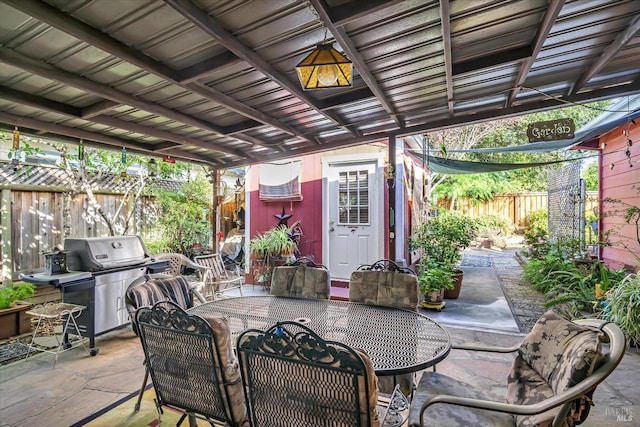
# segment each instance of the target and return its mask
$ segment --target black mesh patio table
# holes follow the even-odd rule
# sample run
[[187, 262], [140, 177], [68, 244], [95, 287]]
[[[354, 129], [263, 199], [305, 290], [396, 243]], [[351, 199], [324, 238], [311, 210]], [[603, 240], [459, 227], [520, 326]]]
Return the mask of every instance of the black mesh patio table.
[[422, 370], [434, 365], [446, 357], [450, 350], [451, 345], [449, 333], [435, 321], [419, 313], [407, 310], [340, 301], [290, 298], [270, 296], [250, 296], [217, 300], [194, 307], [188, 312], [199, 315], [216, 315], [228, 317], [233, 340], [243, 330], [253, 328], [264, 330], [280, 321], [296, 321], [304, 324], [326, 340], [334, 340], [365, 351], [372, 360], [376, 374], [381, 376], [394, 375]]

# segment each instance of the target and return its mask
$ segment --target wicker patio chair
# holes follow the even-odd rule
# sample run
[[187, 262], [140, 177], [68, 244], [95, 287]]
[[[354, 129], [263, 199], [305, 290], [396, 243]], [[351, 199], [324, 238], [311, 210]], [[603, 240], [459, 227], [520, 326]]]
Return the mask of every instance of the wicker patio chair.
[[[418, 311], [418, 298], [419, 292], [417, 278], [412, 269], [400, 267], [393, 261], [382, 259], [370, 265], [363, 265], [351, 274], [349, 286], [349, 301], [374, 305], [385, 306]], [[412, 396], [416, 383], [416, 374], [409, 373], [405, 374], [383, 377], [379, 377], [379, 389], [389, 394], [394, 388], [397, 383], [405, 395]]]
[[329, 425], [336, 427], [402, 426], [406, 423], [408, 400], [397, 388], [392, 396], [379, 396], [376, 384], [376, 376], [370, 359], [365, 353], [337, 342], [324, 340], [304, 325], [294, 322], [280, 322], [265, 331], [250, 329], [240, 334], [236, 343], [251, 427], [287, 427], [291, 426], [322, 427]]
[[[570, 426], [582, 424], [588, 416], [595, 389], [617, 366], [624, 355], [626, 344], [623, 332], [615, 324], [596, 319], [584, 319], [571, 322], [550, 311], [542, 316], [521, 344], [507, 348], [476, 345], [459, 345], [453, 347], [459, 349], [503, 353], [515, 352], [516, 356], [508, 376], [506, 398], [497, 397], [490, 401], [491, 393], [472, 384], [434, 372], [424, 372], [411, 405], [410, 426], [462, 426], [477, 425], [506, 426]], [[601, 342], [608, 343], [608, 352], [603, 354]]]
[[239, 289], [241, 297], [244, 295], [243, 291], [244, 277], [241, 272], [238, 264], [234, 264], [234, 271], [230, 273], [220, 254], [213, 254], [209, 255], [198, 256], [194, 258], [194, 262], [204, 268], [204, 273], [203, 280], [206, 298], [216, 299], [218, 295], [233, 289]]
[[274, 268], [272, 276], [270, 294], [277, 296], [293, 297], [315, 299], [329, 299], [330, 295], [330, 285], [329, 272], [325, 266], [316, 264], [308, 258], [303, 257], [298, 259], [291, 264]]
[[136, 319], [147, 365], [151, 376], [156, 395], [156, 406], [160, 417], [162, 413], [162, 407], [170, 407], [184, 413], [177, 424], [180, 425], [188, 415], [191, 425], [195, 425], [195, 418], [206, 419], [211, 425], [215, 422], [230, 426], [241, 426], [246, 424], [246, 409], [239, 370], [233, 351], [227, 318], [219, 317], [205, 318], [189, 314], [173, 302], [160, 302], [151, 307], [142, 307], [136, 313]]
[[[202, 303], [206, 302], [203, 296], [188, 282], [184, 276], [177, 276], [173, 277], [165, 274], [152, 274], [139, 277], [130, 283], [125, 293], [125, 304], [132, 324], [132, 328], [136, 335], [139, 335], [135, 317], [136, 311], [142, 307], [149, 307], [161, 301], [172, 301], [182, 308], [187, 309], [193, 307], [196, 300]], [[145, 362], [145, 373], [142, 384], [134, 410], [138, 412], [148, 379], [149, 374], [149, 370]]]

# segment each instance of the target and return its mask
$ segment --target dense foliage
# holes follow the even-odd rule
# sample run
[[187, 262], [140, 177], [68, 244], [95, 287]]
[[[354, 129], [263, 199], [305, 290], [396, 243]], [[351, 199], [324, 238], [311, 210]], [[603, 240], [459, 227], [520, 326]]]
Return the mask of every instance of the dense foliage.
[[0, 287], [0, 309], [5, 309], [10, 308], [18, 301], [28, 300], [34, 296], [36, 289], [35, 285], [28, 283], [20, 283], [22, 284], [11, 286], [4, 286]]
[[211, 228], [207, 215], [212, 197], [212, 187], [203, 174], [199, 174], [195, 178], [183, 183], [180, 191], [170, 191], [155, 187], [154, 192], [157, 197], [160, 208], [160, 213], [156, 236], [147, 243], [149, 250], [154, 253], [163, 252], [177, 252], [189, 255], [194, 245], [207, 245], [211, 237]]
[[568, 317], [580, 317], [594, 313], [598, 316], [615, 322], [622, 329], [629, 340], [639, 343], [640, 333], [640, 282], [635, 274], [629, 275], [626, 269], [613, 270], [599, 261], [577, 259], [573, 256], [578, 242], [571, 240], [552, 242], [543, 239], [538, 245], [535, 258], [530, 258], [524, 266], [522, 280], [536, 290], [544, 294], [546, 308], [553, 308]]

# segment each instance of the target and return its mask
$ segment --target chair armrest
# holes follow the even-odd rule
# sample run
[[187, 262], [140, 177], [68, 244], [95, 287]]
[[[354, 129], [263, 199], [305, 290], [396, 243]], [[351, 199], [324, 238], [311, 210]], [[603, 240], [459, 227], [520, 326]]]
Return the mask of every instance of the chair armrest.
[[509, 347], [495, 346], [486, 346], [481, 344], [471, 343], [462, 343], [460, 344], [452, 344], [451, 348], [459, 350], [468, 350], [486, 352], [507, 353], [511, 353], [517, 351], [520, 346], [520, 343], [514, 345]]
[[[579, 398], [583, 398], [589, 392], [593, 390], [613, 371], [620, 361], [624, 352], [624, 348], [622, 351], [613, 355], [613, 358], [607, 355], [604, 362], [593, 374], [574, 386], [553, 396], [534, 404], [526, 405], [512, 404], [501, 402], [447, 395], [436, 395], [431, 397], [424, 402], [420, 411], [420, 422], [422, 426], [424, 413], [429, 406], [436, 403], [450, 404], [467, 407], [507, 413], [517, 415], [533, 415], [541, 413], [553, 408], [567, 404]], [[552, 426], [561, 425], [563, 420], [560, 416], [564, 411], [560, 411]]]
[[191, 295], [192, 306], [194, 304], [196, 298], [200, 303], [204, 303], [203, 304], [207, 302], [206, 298], [194, 287], [191, 287], [189, 291]]
[[395, 427], [402, 426], [408, 418], [410, 403], [407, 398], [401, 390], [399, 385], [396, 385], [387, 405], [384, 413], [380, 421], [381, 427]]
[[184, 260], [184, 266], [195, 270], [198, 271], [203, 271], [207, 269], [207, 267], [200, 265], [187, 258], [187, 259]]

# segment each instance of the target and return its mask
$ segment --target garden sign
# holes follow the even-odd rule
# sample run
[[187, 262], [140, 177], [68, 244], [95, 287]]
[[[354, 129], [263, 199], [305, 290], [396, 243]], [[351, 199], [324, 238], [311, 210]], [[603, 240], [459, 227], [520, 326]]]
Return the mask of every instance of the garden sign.
[[572, 119], [568, 118], [530, 123], [527, 128], [527, 134], [529, 142], [550, 141], [566, 139], [570, 139], [574, 137], [575, 125]]

